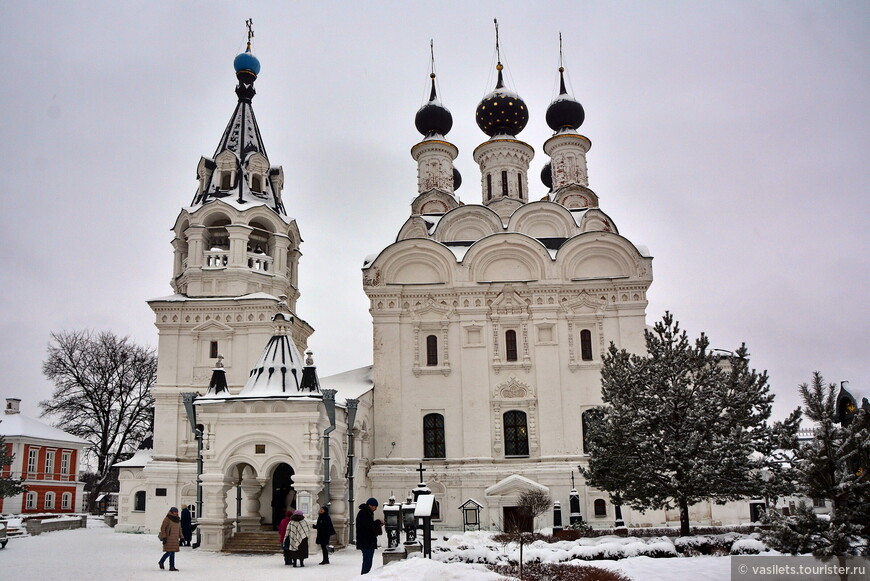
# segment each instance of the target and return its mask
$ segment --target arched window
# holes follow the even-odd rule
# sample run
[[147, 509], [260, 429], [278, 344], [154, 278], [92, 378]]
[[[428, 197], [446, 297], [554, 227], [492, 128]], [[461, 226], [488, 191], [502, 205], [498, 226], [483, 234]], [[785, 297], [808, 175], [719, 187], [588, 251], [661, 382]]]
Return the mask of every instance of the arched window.
[[583, 329], [580, 333], [581, 359], [584, 361], [592, 361], [593, 359], [591, 331], [587, 329]]
[[44, 499], [44, 509], [54, 509], [55, 505], [55, 493], [50, 491], [46, 493]]
[[438, 366], [438, 343], [436, 335], [428, 335], [426, 338], [426, 362], [427, 366]]
[[606, 504], [605, 500], [601, 499], [596, 499], [594, 502], [594, 517], [607, 517], [607, 511]]
[[445, 442], [444, 419], [443, 415], [436, 413], [432, 413], [424, 416], [423, 424], [424, 442], [424, 458], [446, 458]]
[[220, 175], [220, 190], [226, 191], [231, 188], [231, 173], [228, 171], [222, 171]]
[[252, 192], [258, 193], [262, 193], [262, 180], [261, 176], [257, 174], [253, 174], [251, 177], [251, 188]]
[[71, 508], [72, 496], [71, 492], [65, 492], [62, 494], [61, 505], [61, 509], [65, 510], [69, 510]]
[[518, 173], [517, 176], [517, 189], [520, 200], [521, 199], [523, 198], [523, 186], [522, 173]]
[[492, 176], [491, 174], [487, 174], [486, 178], [487, 184], [487, 200], [491, 200], [492, 198]]
[[139, 491], [135, 494], [133, 511], [145, 511], [146, 507], [146, 491]]
[[37, 498], [37, 494], [34, 490], [26, 493], [26, 501], [25, 508], [31, 510], [36, 509]]
[[505, 333], [505, 357], [506, 361], [518, 361], [517, 343], [516, 330], [507, 330]]
[[502, 197], [508, 197], [508, 171], [502, 171], [501, 174], [502, 180], [501, 178], [502, 188]]
[[503, 417], [505, 452], [505, 456], [528, 456], [529, 452], [527, 419], [526, 413], [516, 410], [512, 410], [505, 413]]

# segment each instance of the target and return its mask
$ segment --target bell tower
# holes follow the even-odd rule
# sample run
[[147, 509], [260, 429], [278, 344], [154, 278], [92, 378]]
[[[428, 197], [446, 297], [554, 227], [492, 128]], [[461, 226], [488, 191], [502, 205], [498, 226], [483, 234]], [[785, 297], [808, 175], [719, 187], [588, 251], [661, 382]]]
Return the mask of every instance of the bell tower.
[[206, 393], [216, 366], [222, 369], [228, 395], [238, 394], [248, 380], [248, 374], [275, 331], [271, 320], [279, 303], [287, 314], [286, 335], [299, 352], [304, 352], [313, 329], [294, 312], [299, 294], [298, 277], [301, 237], [295, 220], [287, 214], [283, 196], [284, 174], [281, 166], [271, 164], [252, 105], [261, 64], [250, 47], [253, 34], [249, 27], [247, 49], [234, 59], [236, 105], [213, 154], [198, 161], [196, 191], [189, 205], [182, 208], [172, 229], [174, 258], [171, 285], [174, 294], [149, 301], [159, 333], [157, 382], [151, 391], [155, 401], [154, 447], [151, 461], [142, 467], [143, 490], [161, 492], [149, 499], [143, 524], [146, 530], [156, 530], [170, 505], [195, 495], [197, 446], [181, 399], [184, 392]]

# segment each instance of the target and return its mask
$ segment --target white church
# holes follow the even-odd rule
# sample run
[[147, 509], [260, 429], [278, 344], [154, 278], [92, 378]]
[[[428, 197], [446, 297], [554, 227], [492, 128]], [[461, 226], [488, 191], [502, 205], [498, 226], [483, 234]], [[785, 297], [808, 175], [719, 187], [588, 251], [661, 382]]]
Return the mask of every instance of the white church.
[[[539, 488], [563, 505], [567, 525], [569, 496], [579, 498], [579, 516], [593, 526], [614, 526], [615, 512], [606, 493], [587, 487], [575, 469], [585, 462], [583, 412], [600, 404], [600, 366], [608, 344], [640, 353], [644, 348], [646, 293], [652, 281], [652, 256], [622, 235], [588, 184], [586, 157], [592, 142], [578, 131], [585, 118], [583, 108], [564, 88], [545, 112], [553, 135], [542, 146], [550, 160], [541, 176], [549, 192], [534, 196], [527, 171], [535, 149], [518, 137], [529, 119], [526, 102], [503, 86], [500, 61], [496, 87], [477, 106], [476, 122], [486, 136], [472, 154], [480, 169], [480, 204], [462, 204], [454, 194], [462, 180], [452, 164], [459, 151], [447, 138], [454, 119], [436, 95], [433, 73], [430, 100], [418, 111], [415, 122], [423, 139], [410, 149], [418, 171], [418, 192], [393, 244], [363, 262], [363, 290], [370, 299], [374, 342], [372, 366], [320, 379], [306, 346], [314, 328], [295, 311], [299, 295], [300, 225], [288, 214], [283, 196], [284, 170], [269, 160], [252, 107], [260, 64], [248, 46], [235, 60], [238, 103], [213, 155], [199, 160], [197, 193], [174, 224], [172, 295], [150, 301], [159, 335], [153, 447], [120, 464], [119, 531], [155, 532], [170, 506], [202, 504], [198, 519], [202, 549], [222, 550], [234, 535], [275, 527], [290, 505], [315, 518], [319, 506], [328, 502], [340, 544], [346, 544], [357, 503], [369, 497], [402, 499], [424, 479], [436, 502], [435, 528], [463, 529], [463, 505], [470, 500], [480, 507], [480, 527], [496, 530], [515, 515], [518, 494]], [[749, 522], [745, 502], [721, 506], [705, 503], [692, 507], [693, 525]], [[659, 525], [680, 521], [676, 511], [635, 512], [623, 507], [626, 525]], [[539, 520], [540, 527], [552, 524], [552, 512]]]

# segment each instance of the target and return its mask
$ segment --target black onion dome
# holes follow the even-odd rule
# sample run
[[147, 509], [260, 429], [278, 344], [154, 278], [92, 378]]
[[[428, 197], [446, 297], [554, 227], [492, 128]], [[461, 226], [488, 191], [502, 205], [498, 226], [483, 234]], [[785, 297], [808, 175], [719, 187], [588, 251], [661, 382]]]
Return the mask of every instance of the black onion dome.
[[498, 134], [516, 135], [524, 129], [528, 121], [528, 110], [525, 103], [517, 94], [507, 90], [503, 87], [502, 66], [499, 62], [497, 66], [498, 74], [498, 80], [495, 90], [483, 98], [476, 109], [476, 121], [480, 129], [491, 137]]
[[544, 185], [550, 190], [552, 190], [552, 172], [551, 163], [549, 162], [542, 168], [541, 175], [541, 179]]
[[435, 84], [435, 75], [433, 72], [430, 76], [432, 80], [432, 84], [429, 102], [419, 109], [415, 117], [415, 125], [417, 129], [422, 135], [427, 136], [435, 134], [445, 135], [451, 130], [453, 122], [452, 115], [437, 99]]
[[575, 129], [579, 128], [585, 120], [585, 112], [581, 104], [568, 94], [564, 82], [564, 68], [560, 66], [560, 94], [549, 106], [546, 113], [546, 121], [549, 127], [554, 131], [558, 131], [566, 128]]
[[454, 167], [452, 172], [453, 178], [453, 187], [454, 191], [459, 189], [462, 183], [461, 173]]

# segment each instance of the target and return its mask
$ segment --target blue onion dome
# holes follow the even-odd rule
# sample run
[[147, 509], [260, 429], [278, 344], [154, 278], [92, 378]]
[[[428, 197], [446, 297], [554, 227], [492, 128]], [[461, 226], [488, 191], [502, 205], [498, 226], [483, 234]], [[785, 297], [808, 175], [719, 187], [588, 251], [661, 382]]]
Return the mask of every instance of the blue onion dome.
[[246, 51], [236, 56], [234, 60], [234, 67], [237, 77], [241, 82], [252, 83], [257, 77], [260, 71], [260, 61], [251, 52], [251, 47], [249, 42]]
[[451, 130], [453, 122], [452, 115], [440, 102], [437, 98], [435, 83], [435, 73], [431, 73], [430, 76], [432, 84], [429, 101], [417, 111], [415, 118], [415, 125], [418, 131], [424, 136], [441, 135], [445, 135]]
[[480, 129], [490, 137], [500, 134], [515, 136], [524, 129], [528, 121], [528, 110], [524, 101], [515, 93], [504, 88], [502, 73], [503, 65], [499, 62], [497, 66], [498, 74], [498, 80], [495, 90], [483, 98], [476, 110], [476, 121]]
[[458, 190], [462, 184], [462, 180], [460, 172], [454, 167], [452, 172], [453, 178], [453, 187], [454, 191]]
[[541, 180], [544, 185], [550, 190], [552, 190], [552, 173], [551, 162], [547, 162], [542, 169], [541, 174]]
[[580, 127], [585, 119], [585, 112], [581, 104], [568, 94], [565, 86], [564, 77], [564, 68], [560, 66], [560, 94], [549, 106], [546, 113], [546, 121], [549, 127], [554, 131], [559, 131], [565, 129], [576, 129]]

